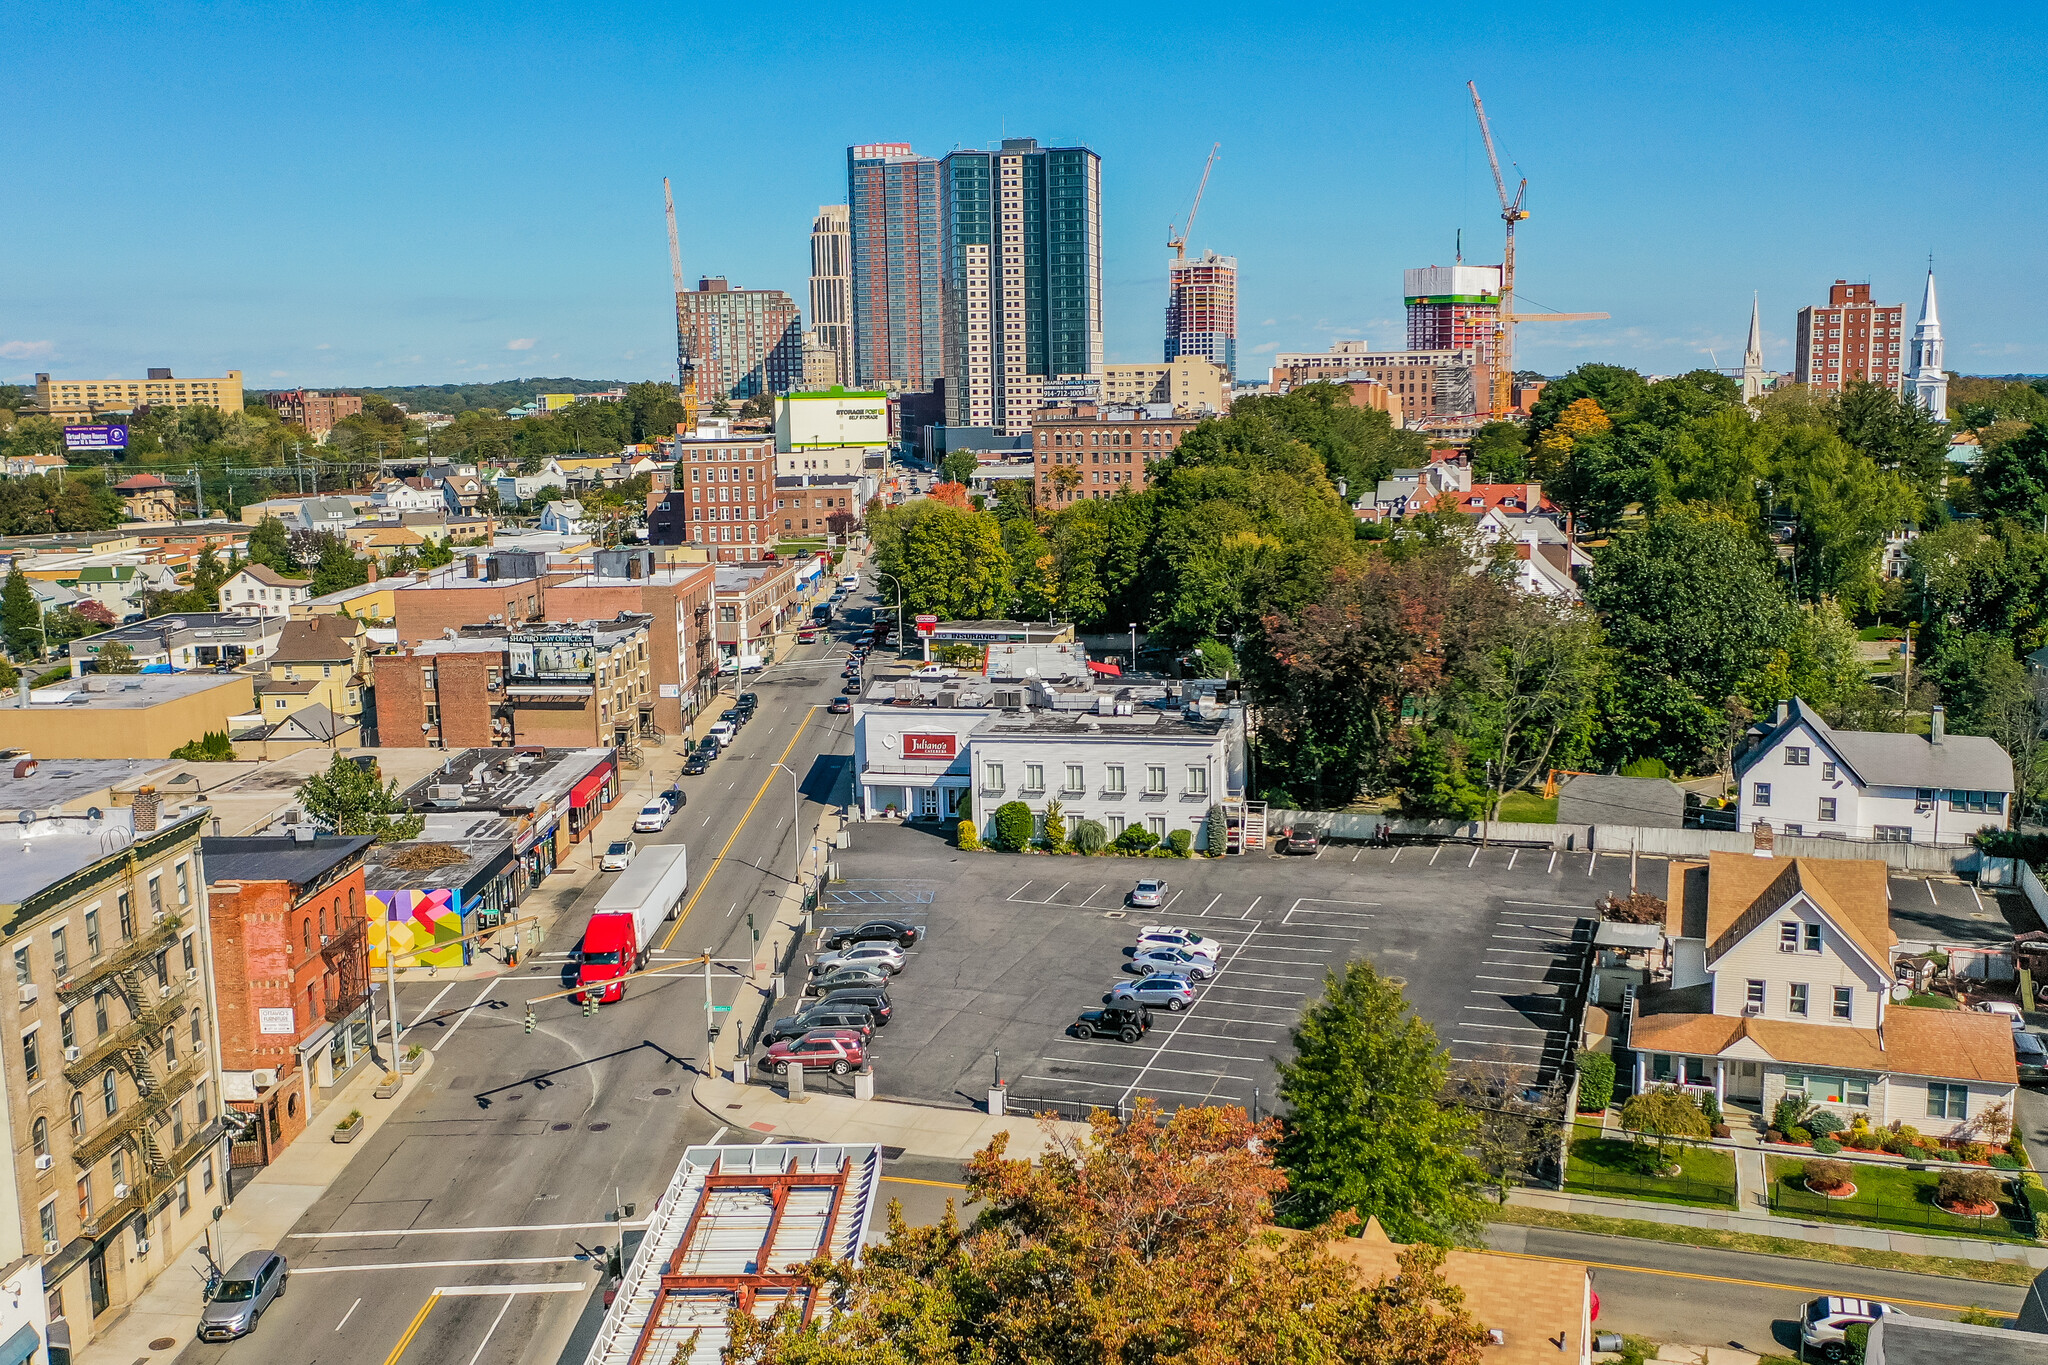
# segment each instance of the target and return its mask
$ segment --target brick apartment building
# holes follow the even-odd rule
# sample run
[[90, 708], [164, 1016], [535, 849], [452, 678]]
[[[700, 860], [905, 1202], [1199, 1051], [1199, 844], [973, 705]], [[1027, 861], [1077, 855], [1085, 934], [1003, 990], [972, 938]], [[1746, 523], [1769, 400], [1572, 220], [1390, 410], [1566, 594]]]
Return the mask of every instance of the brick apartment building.
[[363, 860], [372, 838], [320, 835], [204, 838], [201, 845], [209, 882], [207, 904], [217, 975], [218, 1037], [225, 1097], [233, 1108], [256, 1115], [259, 1122], [233, 1152], [237, 1166], [266, 1165], [304, 1129], [318, 1088], [334, 1084], [338, 1070], [330, 1061], [329, 1039], [359, 1023], [367, 1029], [369, 989]]
[[677, 433], [672, 488], [650, 506], [649, 543], [701, 549], [709, 560], [726, 564], [756, 561], [773, 548], [775, 534], [772, 517], [776, 471], [775, 439], [772, 433], [734, 433], [726, 420], [701, 421], [693, 434]]
[[654, 688], [653, 725], [669, 736], [683, 733], [716, 692], [717, 653], [712, 619], [715, 569], [709, 564], [663, 565], [647, 550], [612, 550], [593, 554], [591, 573], [552, 580], [546, 590], [549, 612], [565, 619], [598, 620], [626, 613], [648, 616], [648, 673]]
[[1032, 418], [1031, 428], [1038, 506], [1055, 509], [1081, 500], [1107, 498], [1120, 491], [1140, 492], [1146, 485], [1146, 470], [1153, 461], [1165, 458], [1200, 421], [1194, 416], [1174, 416], [1167, 406], [1115, 407], [1090, 403], [1041, 408]]
[[545, 617], [543, 556], [527, 552], [495, 551], [485, 555], [470, 554], [445, 567], [433, 570], [393, 590], [394, 618], [401, 643], [443, 637], [446, 631], [473, 625], [516, 626]]
[[474, 748], [537, 746], [557, 748], [615, 747], [629, 742], [653, 725], [657, 699], [650, 681], [650, 618], [631, 614], [611, 621], [538, 623], [516, 630], [490, 626], [461, 629], [455, 638], [427, 638], [400, 652], [376, 658], [380, 740], [385, 747]]
[[361, 414], [363, 404], [360, 396], [345, 394], [323, 394], [314, 390], [298, 389], [268, 392], [264, 397], [265, 404], [278, 413], [283, 421], [301, 426], [311, 435], [319, 437], [332, 430], [342, 418]]
[[772, 635], [792, 623], [792, 617], [803, 608], [803, 599], [797, 572], [802, 560], [784, 560], [755, 565], [720, 566], [716, 572], [715, 607], [715, 636], [721, 665], [739, 656], [758, 655], [772, 661]]
[[1828, 305], [1805, 307], [1798, 312], [1794, 379], [1821, 394], [1839, 394], [1849, 383], [1868, 382], [1900, 391], [1906, 356], [1901, 306], [1872, 303], [1869, 285], [1838, 280], [1831, 286]]
[[[1483, 413], [1489, 409], [1492, 371], [1474, 350], [1364, 352], [1362, 343], [1339, 343], [1339, 349], [1327, 355], [1281, 356], [1270, 374], [1274, 385], [1289, 389], [1313, 382], [1373, 381], [1383, 386], [1399, 403], [1398, 411], [1390, 410], [1396, 421]], [[1342, 350], [1355, 344], [1359, 351]]]

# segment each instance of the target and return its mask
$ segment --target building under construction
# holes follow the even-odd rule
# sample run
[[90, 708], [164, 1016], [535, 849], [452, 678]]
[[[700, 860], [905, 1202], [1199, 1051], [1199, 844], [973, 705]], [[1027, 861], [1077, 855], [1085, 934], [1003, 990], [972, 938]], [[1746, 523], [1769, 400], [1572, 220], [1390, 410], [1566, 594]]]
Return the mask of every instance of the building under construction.
[[1221, 366], [1230, 378], [1235, 379], [1236, 329], [1236, 259], [1206, 249], [1199, 258], [1169, 261], [1169, 297], [1166, 314], [1164, 360], [1169, 363], [1184, 357], [1203, 357]]

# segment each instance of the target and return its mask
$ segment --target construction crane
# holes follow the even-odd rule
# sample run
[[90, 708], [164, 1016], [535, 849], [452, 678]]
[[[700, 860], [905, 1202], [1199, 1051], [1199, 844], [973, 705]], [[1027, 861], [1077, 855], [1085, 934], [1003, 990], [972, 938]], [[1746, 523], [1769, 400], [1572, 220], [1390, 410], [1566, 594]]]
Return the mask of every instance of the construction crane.
[[1176, 260], [1184, 259], [1186, 242], [1192, 230], [1213, 164], [1220, 149], [1220, 142], [1213, 144], [1184, 230], [1177, 235], [1173, 225], [1169, 223], [1168, 246], [1174, 250]]
[[1476, 112], [1501, 207], [1505, 236], [1500, 298], [1493, 336], [1491, 384], [1491, 415], [1503, 417], [1512, 409], [1513, 376], [1513, 328], [1519, 322], [1593, 320], [1608, 318], [1605, 312], [1518, 314], [1514, 313], [1515, 229], [1518, 222], [1530, 216], [1522, 206], [1527, 178], [1520, 179], [1513, 200], [1509, 201], [1485, 109], [1474, 82], [1467, 83]]
[[679, 346], [678, 355], [679, 386], [683, 411], [683, 428], [686, 433], [694, 433], [697, 417], [697, 387], [694, 361], [690, 347], [690, 339], [682, 328], [682, 297], [685, 292], [671, 184], [669, 177], [664, 177], [664, 194], [669, 250], [676, 307]]

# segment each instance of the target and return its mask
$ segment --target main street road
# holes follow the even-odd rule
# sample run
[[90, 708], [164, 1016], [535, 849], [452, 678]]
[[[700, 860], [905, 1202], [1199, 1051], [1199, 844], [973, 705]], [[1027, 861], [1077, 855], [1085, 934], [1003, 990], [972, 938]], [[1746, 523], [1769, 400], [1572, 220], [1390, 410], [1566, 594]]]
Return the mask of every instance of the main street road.
[[[407, 1041], [433, 1050], [432, 1069], [295, 1228], [282, 1249], [291, 1260], [290, 1290], [249, 1338], [229, 1345], [190, 1344], [180, 1361], [351, 1362], [553, 1365], [571, 1339], [586, 1340], [603, 1308], [588, 1250], [620, 1243], [611, 1211], [630, 1202], [644, 1218], [669, 1180], [684, 1148], [719, 1131], [688, 1099], [705, 1047], [702, 975], [630, 983], [624, 999], [587, 1018], [572, 1000], [541, 1002], [532, 1035], [523, 1026], [528, 998], [562, 988], [589, 912], [612, 877], [597, 878], [517, 973], [487, 982], [409, 982], [399, 989]], [[804, 837], [845, 782], [851, 754], [850, 718], [827, 713], [847, 647], [840, 641], [800, 647], [746, 684], [759, 695], [759, 713], [705, 775], [680, 779], [689, 803], [662, 834], [638, 836], [645, 842], [688, 844], [693, 893], [655, 965], [703, 953], [744, 962], [751, 954], [746, 915], [755, 910], [765, 925], [789, 879], [799, 850], [793, 837], [789, 768], [799, 775]], [[631, 773], [618, 809], [637, 808], [651, 778], [664, 785], [677, 774], [680, 752], [650, 751], [651, 769]], [[717, 999], [729, 1002], [742, 987], [732, 969], [714, 973]], [[602, 850], [585, 844], [571, 856], [593, 858]], [[299, 1141], [325, 1141], [325, 1131], [309, 1130]], [[752, 1017], [753, 993], [734, 1017]]]

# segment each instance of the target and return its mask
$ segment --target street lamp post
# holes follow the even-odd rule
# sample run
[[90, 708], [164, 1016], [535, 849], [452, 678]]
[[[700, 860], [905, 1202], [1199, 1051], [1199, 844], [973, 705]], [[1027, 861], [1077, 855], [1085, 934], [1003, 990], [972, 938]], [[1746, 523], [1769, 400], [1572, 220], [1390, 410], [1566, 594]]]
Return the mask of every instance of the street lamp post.
[[801, 884], [801, 865], [804, 843], [800, 830], [800, 780], [798, 774], [785, 764], [778, 761], [770, 765], [788, 773], [792, 780], [792, 833], [794, 852], [792, 884]]
[[902, 586], [900, 580], [896, 576], [876, 569], [874, 573], [877, 578], [889, 578], [896, 586], [897, 597], [896, 612], [897, 653], [900, 659], [904, 651]]

